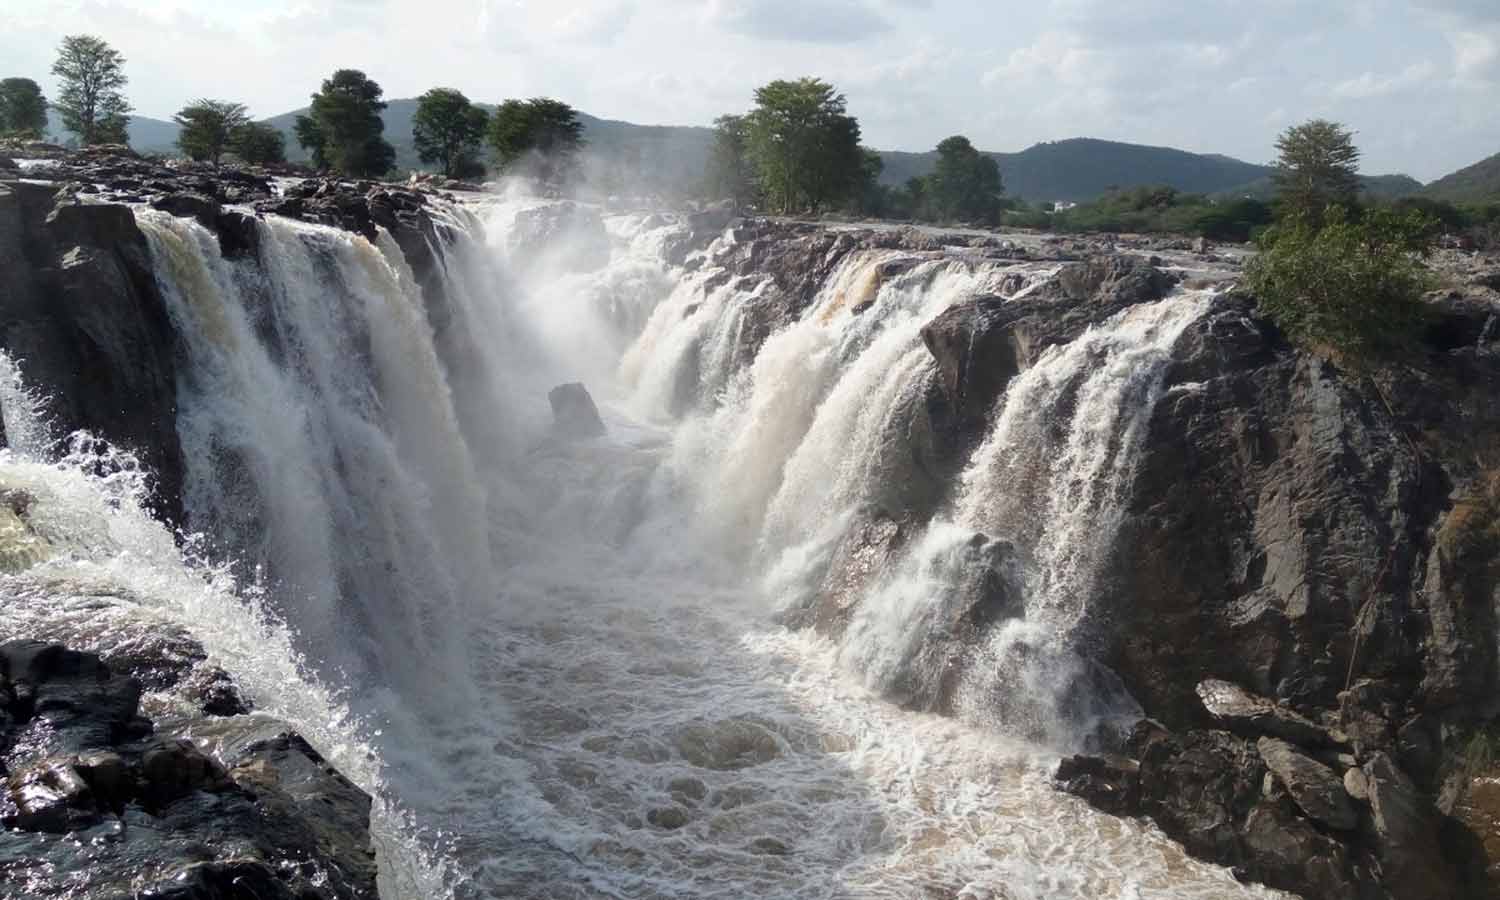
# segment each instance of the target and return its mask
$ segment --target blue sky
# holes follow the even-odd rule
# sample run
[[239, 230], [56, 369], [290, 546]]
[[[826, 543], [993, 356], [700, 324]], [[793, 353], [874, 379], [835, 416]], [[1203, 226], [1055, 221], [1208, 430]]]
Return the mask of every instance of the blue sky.
[[1278, 130], [1315, 115], [1340, 120], [1356, 129], [1368, 172], [1404, 171], [1426, 181], [1500, 150], [1500, 0], [1027, 0], [334, 0], [314, 3], [291, 0], [8, 0], [0, 46], [0, 76], [29, 75], [52, 89], [48, 68], [61, 35], [86, 31], [107, 39], [126, 55], [132, 101], [140, 114], [164, 118], [198, 95], [246, 102], [255, 115], [272, 115], [303, 105], [320, 80], [336, 67], [362, 68], [383, 85], [388, 97], [413, 96], [434, 85], [458, 87], [477, 100], [551, 94], [595, 115], [656, 124], [708, 124], [717, 114], [745, 109], [754, 86], [776, 77], [818, 74], [845, 91], [872, 147], [925, 150], [952, 133], [964, 133], [985, 149], [1017, 150], [1036, 142], [1083, 135], [1180, 147], [1268, 162]]

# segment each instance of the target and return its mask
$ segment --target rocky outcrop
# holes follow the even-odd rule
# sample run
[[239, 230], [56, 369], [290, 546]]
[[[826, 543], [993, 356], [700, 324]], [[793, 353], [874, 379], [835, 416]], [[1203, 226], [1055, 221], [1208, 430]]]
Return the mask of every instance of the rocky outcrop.
[[1110, 811], [1148, 816], [1197, 855], [1238, 868], [1246, 877], [1311, 897], [1454, 897], [1475, 895], [1476, 841], [1446, 815], [1468, 774], [1460, 762], [1464, 743], [1493, 713], [1497, 543], [1491, 540], [1486, 448], [1500, 435], [1494, 392], [1500, 385], [1500, 356], [1462, 304], [1435, 306], [1433, 339], [1424, 353], [1384, 372], [1353, 374], [1286, 345], [1246, 297], [1229, 296], [1184, 334], [1155, 413], [1109, 570], [1108, 630], [1102, 656], [1156, 721], [1124, 749], [1136, 769], [1078, 760], [1058, 771], [1062, 785]]
[[155, 475], [155, 511], [171, 521], [181, 521], [182, 460], [176, 434], [176, 345], [166, 308], [156, 286], [148, 245], [128, 207], [94, 200], [51, 185], [20, 181], [0, 184], [0, 336], [0, 346], [17, 362], [31, 385], [45, 385], [54, 439], [83, 428], [131, 453]]
[[198, 900], [231, 897], [295, 900], [363, 900], [376, 897], [376, 865], [368, 828], [370, 798], [336, 771], [302, 738], [249, 715], [221, 721], [212, 755], [192, 741], [159, 729], [141, 714], [142, 683], [122, 669], [109, 667], [98, 656], [39, 641], [17, 641], [0, 645], [0, 775], [6, 779], [0, 798], [0, 821], [8, 830], [0, 857], [0, 882], [26, 886], [27, 897], [146, 896]]

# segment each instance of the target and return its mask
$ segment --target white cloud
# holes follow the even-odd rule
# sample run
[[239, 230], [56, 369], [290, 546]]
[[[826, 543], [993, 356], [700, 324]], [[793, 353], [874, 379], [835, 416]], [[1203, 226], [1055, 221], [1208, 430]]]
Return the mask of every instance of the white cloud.
[[1437, 75], [1437, 67], [1429, 61], [1422, 61], [1411, 65], [1396, 74], [1382, 75], [1367, 71], [1357, 77], [1339, 82], [1331, 88], [1330, 93], [1334, 98], [1362, 100], [1385, 97], [1398, 92], [1421, 86], [1431, 81]]

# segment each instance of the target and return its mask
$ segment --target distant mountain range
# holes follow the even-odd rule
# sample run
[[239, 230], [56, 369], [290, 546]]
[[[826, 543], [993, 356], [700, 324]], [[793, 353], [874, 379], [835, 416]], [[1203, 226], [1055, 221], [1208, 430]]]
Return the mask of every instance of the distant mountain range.
[[1422, 194], [1433, 199], [1459, 203], [1500, 202], [1500, 153], [1450, 174], [1426, 186]]
[[[1000, 164], [1007, 194], [1034, 202], [1091, 200], [1113, 188], [1166, 184], [1185, 192], [1266, 198], [1273, 194], [1272, 168], [1221, 155], [1086, 138], [1041, 143], [1016, 153], [990, 153]], [[590, 152], [591, 175], [609, 188], [646, 188], [670, 193], [699, 182], [705, 170], [713, 142], [713, 130], [704, 127], [646, 126], [580, 114]], [[1393, 197], [1418, 194], [1454, 201], [1500, 200], [1500, 158], [1499, 154], [1424, 187], [1420, 182], [1405, 175], [1365, 176], [1365, 190], [1374, 196]], [[422, 169], [411, 140], [411, 121], [418, 102], [414, 99], [391, 100], [384, 114], [386, 139], [396, 148], [398, 168]], [[143, 153], [174, 153], [178, 127], [174, 122], [134, 116], [130, 124], [131, 145]], [[885, 166], [881, 181], [894, 186], [931, 171], [936, 159], [936, 152], [881, 151]], [[304, 108], [266, 119], [286, 134], [288, 157], [298, 162], [307, 160], [292, 131], [296, 117], [307, 112]], [[62, 132], [59, 123], [49, 123], [55, 136]]]

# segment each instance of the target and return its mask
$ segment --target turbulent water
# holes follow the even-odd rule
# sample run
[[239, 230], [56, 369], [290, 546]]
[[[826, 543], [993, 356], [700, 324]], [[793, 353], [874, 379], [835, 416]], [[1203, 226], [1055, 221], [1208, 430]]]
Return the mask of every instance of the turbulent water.
[[[512, 254], [522, 203], [493, 200], [441, 209], [447, 310], [435, 316], [395, 243], [270, 217], [260, 224], [262, 263], [223, 260], [212, 235], [192, 221], [139, 211], [186, 358], [178, 388], [189, 527], [202, 535], [182, 545], [141, 511], [139, 473], [63, 452], [13, 370], [0, 373], [9, 450], [0, 455], [0, 478], [35, 493], [38, 526], [68, 551], [10, 580], [28, 615], [94, 617], [101, 641], [129, 620], [185, 624], [267, 712], [289, 720], [377, 798], [376, 825], [386, 897], [686, 898], [1001, 897], [1221, 897], [1259, 893], [1191, 859], [1149, 827], [1100, 815], [1049, 786], [1049, 768], [1092, 719], [1129, 712], [1130, 700], [1087, 671], [1075, 643], [1171, 343], [1207, 304], [1190, 293], [1131, 310], [1038, 359], [1001, 399], [993, 432], [968, 464], [957, 499], [908, 549], [897, 570], [874, 585], [840, 642], [776, 626], [774, 613], [806, 599], [850, 515], [886, 490], [898, 463], [891, 425], [934, 375], [918, 329], [950, 304], [978, 294], [1023, 292], [1049, 269], [942, 257], [888, 279], [875, 275], [887, 252], [850, 255], [798, 320], [772, 335], [751, 361], [738, 358], [745, 311], [766, 288], [667, 266], [661, 248], [677, 225], [631, 215], [608, 219], [613, 257], [596, 272], [572, 273]], [[1025, 573], [1026, 615], [989, 633], [955, 719], [903, 711], [882, 697], [975, 532], [1014, 542]], [[548, 387], [583, 379], [603, 409], [608, 436], [572, 444], [549, 433]]]

